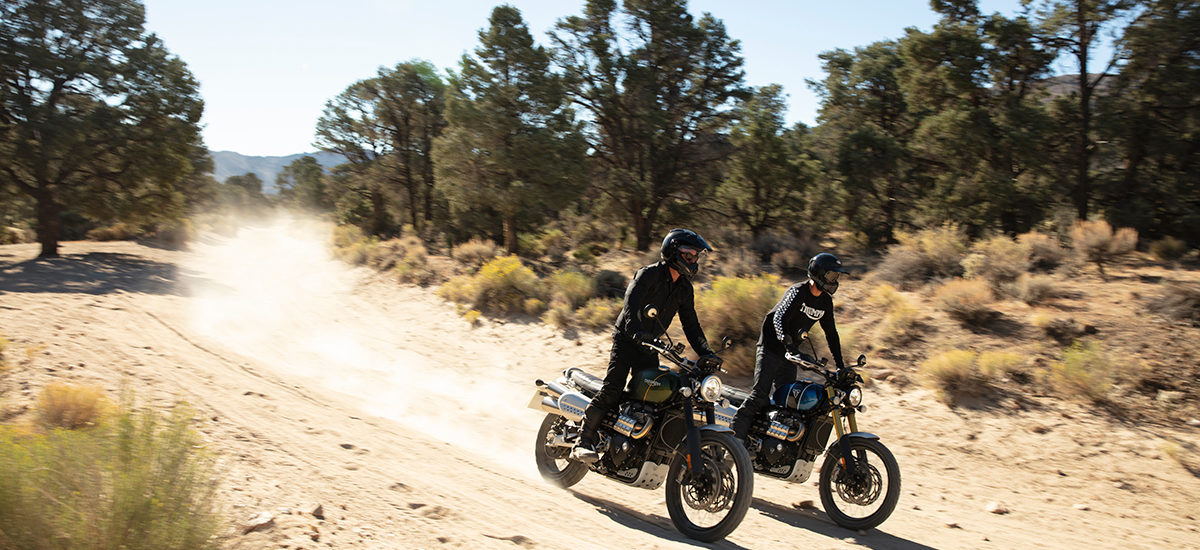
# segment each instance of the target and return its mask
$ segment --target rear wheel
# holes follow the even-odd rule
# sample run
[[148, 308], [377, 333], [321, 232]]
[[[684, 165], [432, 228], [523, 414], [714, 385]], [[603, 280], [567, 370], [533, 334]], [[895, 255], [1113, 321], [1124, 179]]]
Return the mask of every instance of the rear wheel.
[[733, 531], [743, 519], [751, 503], [753, 488], [753, 472], [749, 456], [743, 445], [730, 434], [723, 432], [701, 431], [698, 473], [691, 473], [686, 458], [686, 446], [676, 455], [671, 464], [666, 485], [666, 501], [670, 517], [678, 530], [690, 538], [706, 542], [720, 540]]
[[569, 459], [571, 447], [554, 444], [561, 439], [568, 426], [568, 422], [564, 417], [550, 413], [544, 419], [538, 431], [534, 453], [537, 466], [541, 476], [551, 483], [560, 487], [565, 488], [572, 486], [582, 479], [588, 471], [587, 465]]
[[896, 460], [890, 451], [878, 440], [855, 438], [850, 442], [850, 451], [856, 463], [856, 473], [847, 473], [841, 463], [840, 446], [835, 444], [827, 454], [820, 472], [819, 491], [823, 507], [828, 515], [840, 526], [856, 530], [873, 528], [887, 519], [893, 511], [898, 501], [900, 490], [900, 473]]

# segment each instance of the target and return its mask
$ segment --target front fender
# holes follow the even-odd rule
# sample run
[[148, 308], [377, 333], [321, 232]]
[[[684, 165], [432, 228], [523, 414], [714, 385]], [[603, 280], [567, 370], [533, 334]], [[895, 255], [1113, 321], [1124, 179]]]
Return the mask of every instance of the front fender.
[[707, 431], [727, 433], [735, 433], [733, 429], [727, 426], [716, 424], [704, 424], [699, 426], [700, 431]]
[[852, 442], [854, 439], [873, 440], [880, 440], [879, 436], [866, 432], [853, 432], [844, 435], [841, 439], [833, 441], [829, 444], [828, 451], [835, 451], [842, 440], [844, 440], [848, 443]]

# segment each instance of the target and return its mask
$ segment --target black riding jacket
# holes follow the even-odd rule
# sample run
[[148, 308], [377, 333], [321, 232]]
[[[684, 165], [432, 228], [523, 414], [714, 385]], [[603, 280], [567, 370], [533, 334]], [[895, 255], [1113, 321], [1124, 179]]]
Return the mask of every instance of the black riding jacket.
[[[615, 323], [614, 333], [633, 339], [640, 333], [647, 337], [654, 338], [660, 337], [678, 313], [683, 330], [693, 350], [700, 355], [712, 352], [698, 320], [695, 310], [692, 283], [685, 277], [681, 276], [675, 281], [671, 280], [670, 269], [663, 261], [641, 267], [627, 287], [622, 310]], [[642, 317], [648, 305], [657, 309], [657, 320]]]
[[819, 321], [828, 343], [829, 349], [837, 366], [844, 366], [840, 341], [834, 319], [832, 296], [825, 291], [819, 296], [813, 296], [809, 287], [810, 281], [806, 280], [790, 287], [776, 305], [765, 317], [760, 333], [758, 345], [767, 350], [779, 353], [785, 353], [787, 346], [799, 344], [799, 334], [810, 329], [815, 322]]

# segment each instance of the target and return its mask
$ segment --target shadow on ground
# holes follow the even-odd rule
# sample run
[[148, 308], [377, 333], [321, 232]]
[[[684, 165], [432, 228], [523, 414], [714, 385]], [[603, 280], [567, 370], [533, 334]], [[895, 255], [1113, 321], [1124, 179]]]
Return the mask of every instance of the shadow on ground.
[[571, 494], [580, 500], [596, 507], [600, 513], [608, 517], [617, 523], [629, 528], [639, 530], [666, 540], [683, 543], [705, 548], [713, 548], [739, 550], [746, 548], [727, 540], [718, 541], [713, 543], [706, 543], [690, 539], [678, 532], [669, 518], [664, 516], [642, 513], [620, 504], [604, 499], [580, 493], [572, 490]]
[[751, 507], [767, 517], [813, 533], [840, 540], [868, 548], [879, 550], [935, 550], [932, 547], [895, 536], [877, 528], [868, 530], [864, 534], [841, 527], [833, 523], [825, 513], [817, 509], [801, 509], [777, 504], [756, 498], [752, 503]]
[[184, 277], [175, 265], [153, 261], [129, 254], [93, 252], [82, 254], [70, 254], [54, 258], [39, 258], [13, 263], [0, 263], [0, 292], [27, 293], [78, 293], [98, 295], [119, 292], [173, 295], [185, 295]]

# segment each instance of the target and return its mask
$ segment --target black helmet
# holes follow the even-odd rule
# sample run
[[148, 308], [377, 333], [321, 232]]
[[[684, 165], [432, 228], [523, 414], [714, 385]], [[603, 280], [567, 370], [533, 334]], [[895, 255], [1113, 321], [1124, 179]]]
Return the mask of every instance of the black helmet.
[[664, 239], [661, 246], [661, 257], [664, 262], [690, 281], [697, 273], [700, 255], [713, 249], [699, 234], [685, 229], [677, 228], [671, 230]]
[[817, 288], [832, 295], [836, 293], [839, 285], [838, 280], [840, 273], [848, 273], [842, 266], [842, 262], [835, 256], [829, 253], [820, 253], [809, 260], [808, 269], [809, 278], [813, 281]]

